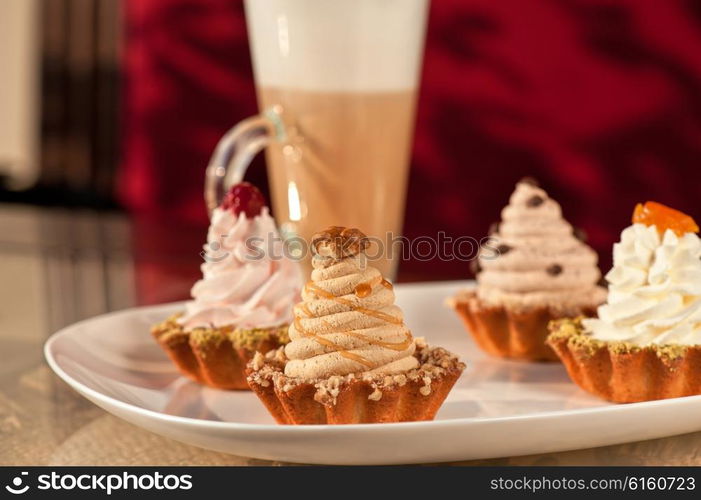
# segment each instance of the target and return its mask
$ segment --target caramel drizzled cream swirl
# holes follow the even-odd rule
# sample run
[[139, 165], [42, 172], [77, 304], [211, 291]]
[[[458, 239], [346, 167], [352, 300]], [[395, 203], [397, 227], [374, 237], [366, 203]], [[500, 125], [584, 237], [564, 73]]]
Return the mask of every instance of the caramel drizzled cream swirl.
[[[294, 320], [289, 330], [290, 342], [284, 350], [288, 360], [285, 369], [286, 376], [310, 379], [355, 373], [380, 373], [387, 374], [405, 372], [419, 366], [414, 356], [415, 342], [409, 330], [404, 323], [402, 311], [394, 303], [395, 297], [392, 287], [376, 268], [368, 265], [364, 251], [366, 246], [363, 242], [364, 235], [358, 231], [352, 234], [356, 241], [351, 241], [343, 228], [330, 228], [320, 234], [326, 238], [321, 242], [316, 236], [311, 243], [315, 253], [311, 280], [302, 290], [302, 302], [294, 306]], [[327, 237], [337, 233], [338, 238]], [[338, 245], [344, 245], [341, 252]]]

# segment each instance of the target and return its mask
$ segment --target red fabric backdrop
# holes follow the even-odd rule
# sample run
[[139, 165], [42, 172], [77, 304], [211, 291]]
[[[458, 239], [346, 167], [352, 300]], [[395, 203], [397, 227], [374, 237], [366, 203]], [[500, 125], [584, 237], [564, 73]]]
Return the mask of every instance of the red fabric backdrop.
[[[423, 71], [405, 227], [406, 236], [435, 235], [440, 229], [453, 236], [483, 236], [498, 216], [518, 178], [535, 176], [563, 206], [567, 219], [588, 231], [591, 243], [601, 254], [604, 269], [610, 264], [611, 245], [629, 220], [635, 202], [653, 199], [684, 210], [701, 220], [701, 2], [679, 0], [433, 0]], [[203, 171], [216, 141], [233, 123], [257, 111], [242, 4], [239, 0], [126, 0], [126, 19], [123, 154], [119, 195], [125, 206], [138, 214], [159, 215], [206, 224], [202, 195]], [[402, 272], [419, 277], [458, 278], [470, 276], [467, 264], [460, 262], [409, 262], [403, 263]], [[252, 181], [265, 184], [264, 168], [253, 168]]]

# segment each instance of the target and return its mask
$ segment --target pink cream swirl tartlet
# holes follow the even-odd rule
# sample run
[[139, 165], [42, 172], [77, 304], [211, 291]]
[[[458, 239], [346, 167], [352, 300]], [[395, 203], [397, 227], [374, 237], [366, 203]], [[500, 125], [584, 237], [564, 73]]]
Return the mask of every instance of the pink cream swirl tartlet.
[[278, 349], [289, 341], [287, 330], [292, 318], [292, 306], [299, 300], [301, 279], [298, 263], [286, 258], [285, 249], [261, 192], [250, 183], [242, 182], [229, 188], [220, 205], [213, 210], [201, 267], [202, 277], [191, 289], [192, 300], [186, 303], [183, 312], [175, 314], [152, 326], [150, 333], [183, 375], [201, 384], [218, 389], [233, 390], [248, 390], [246, 366], [256, 354]]
[[298, 264], [285, 256], [283, 252], [283, 243], [267, 207], [262, 209], [259, 215], [249, 218], [244, 211], [236, 215], [230, 210], [219, 207], [213, 211], [205, 249], [205, 261], [201, 267], [203, 276], [191, 289], [192, 300], [186, 304], [186, 311], [178, 320], [185, 328], [234, 326], [238, 328], [268, 328], [283, 325], [292, 321], [292, 307], [299, 299], [301, 276]]

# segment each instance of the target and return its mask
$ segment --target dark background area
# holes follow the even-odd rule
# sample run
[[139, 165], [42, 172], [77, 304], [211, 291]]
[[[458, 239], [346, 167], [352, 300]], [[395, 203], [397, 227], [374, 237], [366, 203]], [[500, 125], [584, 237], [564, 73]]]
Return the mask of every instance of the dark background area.
[[[600, 253], [604, 270], [610, 265], [611, 246], [628, 223], [636, 201], [656, 200], [701, 218], [701, 1], [681, 0], [434, 0], [431, 8], [420, 95], [404, 233], [411, 238], [445, 231], [449, 236], [484, 236], [506, 202], [517, 179], [533, 175], [562, 204], [566, 218], [589, 233], [590, 242]], [[75, 37], [75, 0], [51, 0], [44, 4], [58, 10], [42, 18], [55, 42], [47, 44], [43, 74], [44, 121], [41, 181], [26, 193], [3, 192], [1, 199], [127, 210], [136, 220], [135, 243], [153, 249], [181, 244], [193, 249], [193, 264], [207, 223], [202, 196], [203, 172], [216, 141], [233, 124], [257, 111], [242, 2], [238, 0], [130, 0], [92, 4], [95, 10], [85, 43], [96, 40], [93, 68], [72, 71], [70, 47], [63, 54], [54, 40]], [[465, 262], [403, 262], [400, 274], [409, 279], [459, 279], [471, 275]], [[195, 234], [192, 244], [183, 242], [172, 231], [137, 230], [148, 220], [184, 228], [181, 234]], [[250, 171], [249, 180], [265, 188], [265, 171], [260, 160]], [[63, 31], [57, 34], [57, 12], [63, 12]]]

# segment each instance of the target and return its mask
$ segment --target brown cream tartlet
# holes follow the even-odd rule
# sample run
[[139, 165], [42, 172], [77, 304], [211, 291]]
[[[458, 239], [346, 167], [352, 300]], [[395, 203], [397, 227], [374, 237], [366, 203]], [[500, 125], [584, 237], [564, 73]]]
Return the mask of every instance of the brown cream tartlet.
[[476, 290], [463, 290], [448, 302], [460, 317], [477, 345], [486, 352], [494, 356], [533, 361], [555, 361], [559, 359], [557, 355], [546, 342], [548, 334], [548, 325], [553, 319], [569, 317], [575, 317], [580, 315], [591, 316], [596, 314], [596, 306], [578, 306], [567, 309], [559, 308], [554, 306], [521, 308], [490, 304], [480, 300]]
[[564, 317], [594, 314], [598, 305], [605, 300], [606, 290], [598, 285], [601, 275], [597, 265], [597, 254], [583, 242], [583, 235], [562, 218], [560, 206], [530, 179], [518, 183], [508, 206], [503, 209], [501, 222], [495, 226], [486, 242], [481, 245], [479, 256], [473, 263], [477, 282], [477, 288], [461, 291], [448, 300], [448, 304], [454, 309], [479, 347], [493, 356], [532, 361], [554, 361], [559, 358], [545, 342], [548, 333], [547, 326], [551, 320]]
[[266, 354], [257, 354], [248, 366], [248, 381], [251, 388], [260, 398], [277, 422], [284, 424], [342, 424], [396, 422], [433, 419], [454, 384], [465, 367], [454, 355], [441, 348], [430, 348], [421, 339], [414, 339], [404, 322], [402, 310], [395, 305], [393, 287], [366, 259], [367, 238], [357, 229], [332, 227], [314, 236], [311, 243], [314, 253], [312, 279], [302, 290], [302, 301], [293, 308], [294, 320], [289, 329], [290, 342], [284, 347]]
[[377, 374], [349, 374], [318, 379], [305, 379], [289, 377], [284, 374], [284, 367], [287, 361], [283, 347], [263, 355], [258, 352], [248, 366], [248, 379], [251, 389], [256, 393], [279, 424], [332, 424], [377, 423], [432, 420], [465, 367], [456, 356], [441, 348], [430, 348], [420, 339], [416, 339], [417, 348], [414, 354], [419, 366], [405, 373], [387, 375]]

